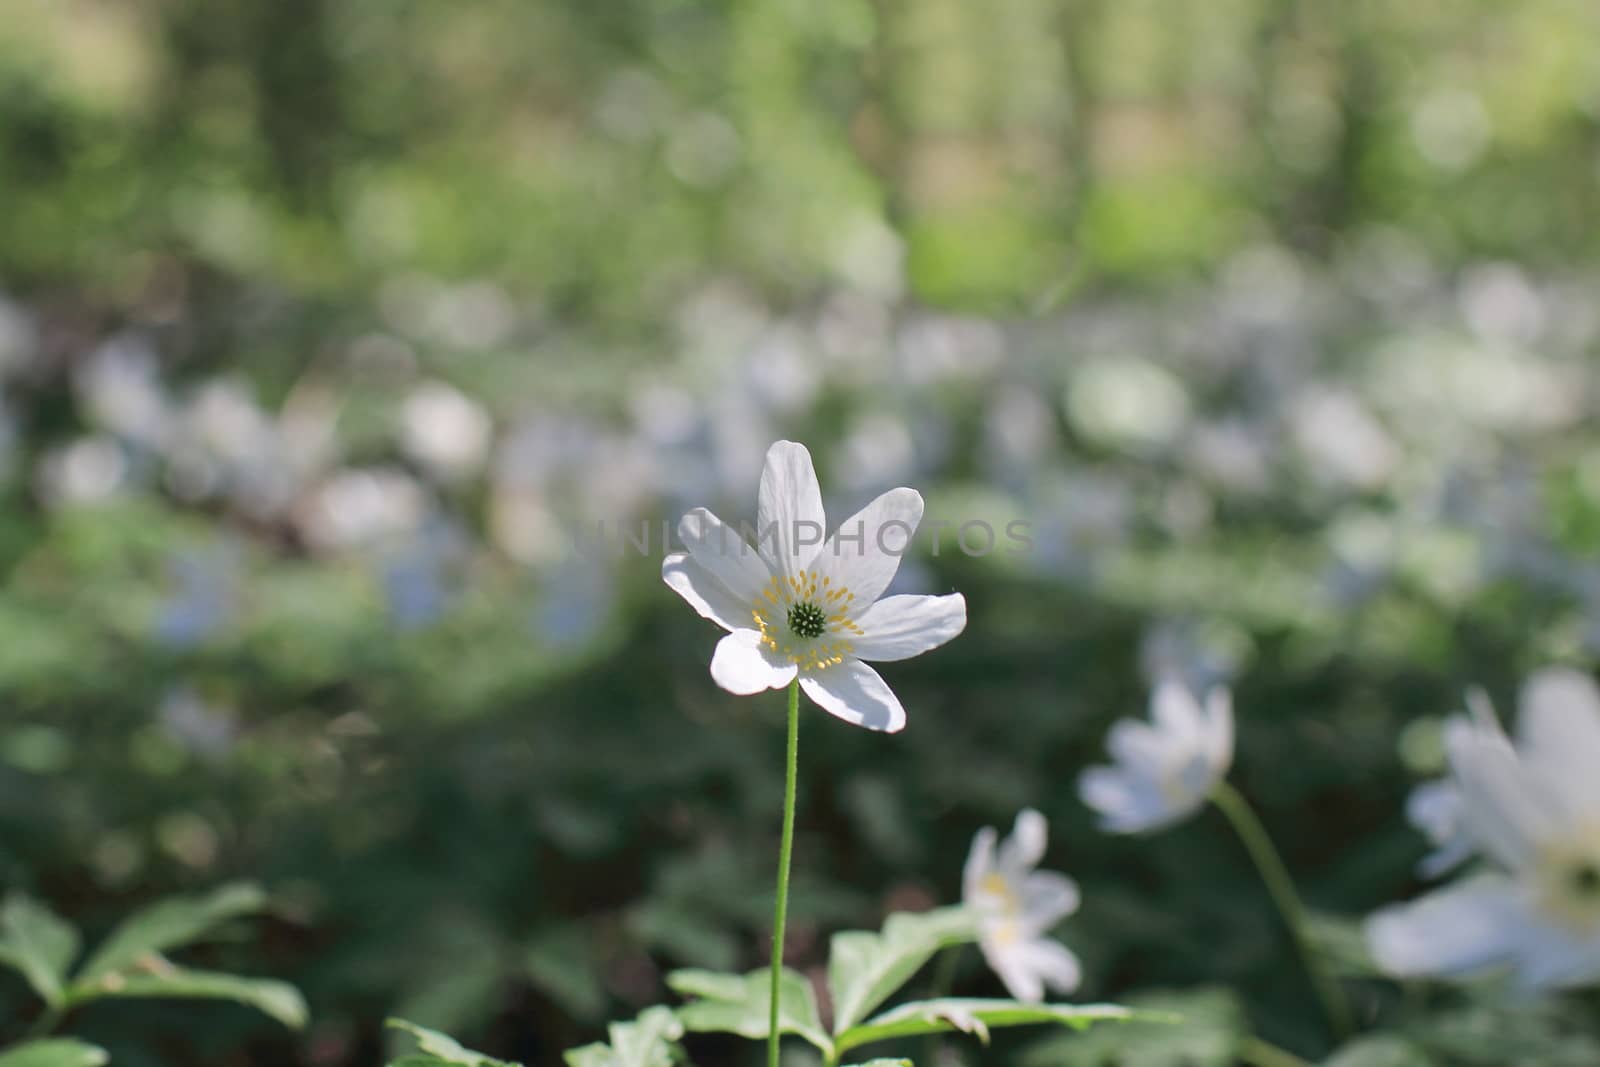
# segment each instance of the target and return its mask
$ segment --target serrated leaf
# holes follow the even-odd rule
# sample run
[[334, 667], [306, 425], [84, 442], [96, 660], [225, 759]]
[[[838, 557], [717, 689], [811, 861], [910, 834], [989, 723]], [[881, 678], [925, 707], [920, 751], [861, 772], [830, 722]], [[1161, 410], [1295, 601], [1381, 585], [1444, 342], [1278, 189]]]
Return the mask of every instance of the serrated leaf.
[[609, 1043], [596, 1043], [569, 1050], [562, 1056], [569, 1067], [672, 1067], [675, 1056], [675, 1043], [683, 1034], [684, 1028], [673, 1009], [657, 1006], [646, 1010], [633, 1022], [612, 1024], [608, 1027]]
[[256, 1009], [293, 1029], [305, 1026], [308, 1015], [306, 1004], [297, 989], [285, 982], [177, 967], [159, 957], [154, 957], [154, 965], [145, 970], [129, 974], [108, 974], [93, 984], [76, 983], [69, 989], [68, 1002], [74, 1004], [101, 998], [144, 998], [148, 997], [217, 999], [230, 1000]]
[[989, 1028], [1042, 1024], [1064, 1025], [1080, 1030], [1100, 1021], [1126, 1021], [1137, 1019], [1171, 1023], [1177, 1017], [1161, 1013], [1136, 1013], [1126, 1007], [1110, 1004], [1075, 1005], [1057, 1004], [1031, 1004], [1001, 999], [967, 998], [943, 998], [900, 1005], [835, 1037], [840, 1052], [868, 1043], [894, 1038], [960, 1030], [986, 1041]]
[[1020, 1059], [1024, 1067], [1231, 1067], [1247, 1027], [1237, 996], [1229, 989], [1213, 988], [1173, 992], [1150, 992], [1129, 997], [1128, 1006], [1141, 1019], [1151, 1013], [1176, 1015], [1181, 1019], [1171, 1025], [1108, 1029], [1048, 1038], [1031, 1045]]
[[266, 897], [257, 886], [236, 882], [204, 895], [164, 899], [124, 920], [100, 946], [81, 970], [75, 981], [80, 984], [135, 967], [145, 958], [197, 941], [226, 921], [258, 912], [265, 906]]
[[58, 1006], [63, 1000], [66, 973], [79, 949], [80, 937], [74, 928], [43, 905], [20, 893], [10, 893], [0, 907], [0, 960], [21, 972], [31, 987], [51, 1006]]
[[[764, 969], [739, 975], [685, 968], [668, 974], [667, 985], [679, 994], [697, 999], [677, 1010], [678, 1017], [688, 1031], [734, 1033], [751, 1039], [765, 1039], [770, 1032], [770, 972]], [[786, 968], [782, 974], [779, 993], [779, 1032], [797, 1034], [827, 1054], [832, 1051], [833, 1043], [822, 1024], [811, 983], [802, 975]]]
[[46, 1039], [29, 1042], [15, 1046], [0, 1053], [0, 1067], [102, 1067], [109, 1062], [109, 1055], [102, 1048], [74, 1039]]
[[976, 940], [976, 929], [969, 912], [963, 907], [949, 907], [921, 913], [896, 913], [889, 917], [880, 933], [845, 931], [831, 938], [828, 983], [834, 1006], [834, 1033], [839, 1035], [857, 1024], [907, 981], [940, 949]]
[[467, 1048], [454, 1039], [443, 1033], [400, 1018], [388, 1018], [385, 1023], [387, 1027], [409, 1033], [416, 1041], [423, 1056], [407, 1056], [389, 1067], [421, 1067], [428, 1064], [446, 1064], [464, 1067], [520, 1067], [520, 1065], [496, 1059]]

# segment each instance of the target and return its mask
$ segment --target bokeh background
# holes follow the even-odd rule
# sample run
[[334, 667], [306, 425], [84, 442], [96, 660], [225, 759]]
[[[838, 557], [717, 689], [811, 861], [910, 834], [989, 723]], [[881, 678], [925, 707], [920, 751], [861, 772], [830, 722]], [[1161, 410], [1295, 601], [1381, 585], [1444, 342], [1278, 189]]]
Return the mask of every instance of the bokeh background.
[[[671, 966], [756, 967], [764, 958], [781, 787], [782, 697], [730, 698], [705, 672], [716, 633], [659, 583], [658, 560], [572, 551], [593, 523], [670, 518], [697, 504], [749, 518], [764, 448], [779, 436], [809, 443], [835, 517], [899, 483], [923, 490], [930, 518], [1031, 522], [1032, 552], [908, 558], [901, 588], [968, 595], [969, 631], [942, 651], [885, 669], [912, 715], [908, 731], [885, 738], [807, 712], [791, 960], [815, 969], [831, 931], [956, 898], [969, 835], [1032, 804], [1052, 818], [1050, 864], [1079, 878], [1086, 902], [1061, 935], [1086, 961], [1085, 998], [1178, 997], [1222, 1034], [1246, 1027], [1318, 1061], [1331, 1050], [1295, 961], [1243, 854], [1214, 815], [1146, 841], [1101, 836], [1073, 790], [1114, 716], [1141, 713], [1153, 677], [1234, 684], [1241, 723], [1235, 780], [1262, 810], [1313, 907], [1348, 920], [1414, 891], [1423, 841], [1402, 818], [1409, 786], [1438, 768], [1437, 721], [1479, 683], [1507, 710], [1520, 676], [1546, 662], [1591, 666], [1600, 647], [1600, 44], [1600, 7], [1579, 0], [1379, 2], [1080, 0], [533, 0], [0, 0], [0, 875], [96, 932], [145, 899], [245, 876], [273, 891], [275, 916], [216, 955], [304, 988], [316, 1021], [298, 1036], [240, 1010], [91, 1007], [73, 1025], [128, 1064], [349, 1066], [379, 1063], [386, 1013], [449, 1029], [486, 1050], [541, 1065], [663, 994]], [[1361, 982], [1352, 989], [1365, 1020], [1435, 1036], [1435, 1063], [1600, 1063], [1600, 1028], [1580, 1001], [1506, 1011], [1479, 997]], [[1225, 1038], [1122, 1061], [1109, 1034], [1068, 1042], [1011, 1041], [966, 1062], [1229, 1064]], [[9, 974], [0, 995], [11, 1038], [35, 1009]], [[999, 990], [969, 952], [956, 990]], [[696, 1059], [731, 1064], [755, 1048], [709, 1041]]]

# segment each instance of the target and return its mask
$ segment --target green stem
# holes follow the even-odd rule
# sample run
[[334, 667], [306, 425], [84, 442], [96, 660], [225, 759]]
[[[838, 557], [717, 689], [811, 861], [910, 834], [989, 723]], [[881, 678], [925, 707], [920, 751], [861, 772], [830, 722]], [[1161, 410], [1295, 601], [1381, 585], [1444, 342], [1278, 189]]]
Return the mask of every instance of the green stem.
[[1312, 1067], [1311, 1063], [1287, 1051], [1253, 1036], [1244, 1038], [1237, 1049], [1237, 1055], [1241, 1061], [1254, 1067]]
[[1351, 1014], [1342, 990], [1310, 944], [1306, 912], [1296, 892], [1291, 878], [1262, 824], [1246, 800], [1226, 780], [1217, 784], [1210, 795], [1210, 800], [1229, 821], [1249, 853], [1292, 936], [1307, 972], [1336, 1035], [1347, 1036], [1352, 1030]]
[[[937, 1000], [949, 995], [954, 983], [958, 966], [964, 945], [952, 945], [942, 951], [937, 960], [928, 996], [929, 1000]], [[930, 1064], [936, 1061], [940, 1040], [939, 1033], [930, 1033], [927, 1042], [927, 1059]]]
[[769, 1018], [768, 1067], [778, 1067], [780, 1038], [779, 1029], [780, 994], [795, 813], [798, 766], [799, 676], [789, 686], [785, 794], [783, 822], [772, 937]]

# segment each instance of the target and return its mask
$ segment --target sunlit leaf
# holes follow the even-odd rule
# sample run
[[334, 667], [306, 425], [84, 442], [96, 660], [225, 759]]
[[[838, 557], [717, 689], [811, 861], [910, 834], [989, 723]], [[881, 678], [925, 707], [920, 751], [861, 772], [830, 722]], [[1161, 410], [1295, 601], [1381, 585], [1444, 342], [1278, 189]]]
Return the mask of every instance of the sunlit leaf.
[[571, 1067], [671, 1067], [675, 1058], [675, 1043], [682, 1035], [685, 1028], [671, 1009], [658, 1006], [647, 1009], [633, 1022], [611, 1024], [608, 1028], [609, 1042], [592, 1044], [569, 1050], [564, 1055], [565, 1062]]
[[101, 1067], [109, 1062], [109, 1056], [102, 1048], [73, 1039], [45, 1039], [17, 1045], [0, 1053], [0, 1067]]
[[[678, 1016], [687, 1030], [697, 1032], [728, 1032], [754, 1039], [765, 1039], [770, 1032], [770, 971], [763, 969], [742, 976], [688, 968], [668, 975], [667, 983], [675, 992], [697, 999], [678, 1009]], [[785, 968], [782, 974], [779, 996], [779, 1033], [795, 1033], [825, 1052], [831, 1051], [833, 1044], [822, 1024], [813, 989], [809, 981], [797, 972]]]
[[43, 905], [19, 893], [12, 892], [0, 907], [0, 960], [20, 971], [31, 987], [49, 1004], [56, 1005], [63, 1000], [65, 975], [78, 951], [80, 939], [74, 928]]
[[1142, 993], [1128, 998], [1128, 1006], [1140, 1020], [1165, 1013], [1179, 1018], [1169, 1025], [1097, 1028], [1087, 1033], [1051, 1036], [1030, 1046], [1020, 1059], [1025, 1067], [1228, 1067], [1235, 1063], [1239, 1042], [1246, 1032], [1246, 1020], [1237, 998], [1230, 990], [1205, 988], [1191, 991]]
[[1125, 1007], [1109, 1004], [1076, 1005], [1056, 1004], [1028, 1004], [1010, 1000], [974, 998], [943, 998], [900, 1005], [836, 1036], [837, 1047], [842, 1051], [868, 1043], [895, 1038], [953, 1031], [968, 1033], [986, 1042], [990, 1028], [1042, 1024], [1056, 1024], [1082, 1030], [1097, 1022], [1140, 1020], [1169, 1023], [1177, 1017], [1162, 1013], [1136, 1013]]
[[400, 1018], [391, 1018], [385, 1021], [388, 1027], [408, 1032], [416, 1039], [421, 1055], [408, 1055], [391, 1063], [389, 1067], [427, 1067], [431, 1065], [459, 1065], [463, 1067], [520, 1067], [515, 1064], [493, 1058], [465, 1047], [447, 1035]]
[[77, 977], [77, 983], [90, 982], [107, 975], [135, 967], [146, 957], [199, 940], [226, 921], [258, 912], [265, 906], [266, 897], [258, 887], [248, 884], [231, 884], [204, 895], [165, 899], [135, 914], [122, 922], [92, 955]]
[[222, 999], [253, 1007], [291, 1028], [299, 1029], [307, 1022], [307, 1006], [297, 989], [285, 982], [177, 967], [159, 957], [146, 957], [147, 965], [136, 973], [107, 975], [93, 983], [75, 983], [68, 991], [69, 1002], [74, 1003], [109, 997], [121, 998], [144, 997]]
[[913, 914], [901, 913], [890, 915], [881, 933], [846, 931], [831, 938], [828, 983], [834, 1006], [834, 1034], [850, 1029], [904, 984], [941, 948], [975, 940], [976, 930], [969, 913], [959, 906]]

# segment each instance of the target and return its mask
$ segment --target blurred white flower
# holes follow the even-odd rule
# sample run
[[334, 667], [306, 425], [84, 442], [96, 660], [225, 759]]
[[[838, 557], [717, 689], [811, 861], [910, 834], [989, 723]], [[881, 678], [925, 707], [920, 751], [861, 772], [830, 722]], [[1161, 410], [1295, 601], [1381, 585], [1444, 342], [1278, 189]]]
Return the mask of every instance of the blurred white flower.
[[0, 293], [0, 377], [21, 367], [34, 357], [38, 341], [38, 331], [31, 318], [21, 306], [13, 302]]
[[1203, 706], [1186, 686], [1173, 681], [1159, 682], [1151, 698], [1151, 724], [1129, 719], [1119, 720], [1109, 733], [1107, 745], [1116, 765], [1091, 767], [1079, 777], [1080, 798], [1101, 815], [1102, 829], [1118, 833], [1137, 833], [1163, 828], [1188, 817], [1201, 806], [1232, 765], [1234, 726], [1229, 690], [1221, 686], [1210, 689]]
[[1201, 476], [1231, 492], [1251, 494], [1265, 491], [1271, 484], [1273, 443], [1257, 428], [1239, 419], [1198, 424], [1188, 435], [1185, 447], [1188, 463]]
[[82, 438], [46, 454], [37, 472], [38, 488], [41, 496], [53, 505], [64, 506], [92, 504], [112, 498], [127, 481], [129, 464], [126, 454], [116, 441], [103, 435]]
[[1453, 781], [1447, 778], [1421, 783], [1413, 789], [1407, 800], [1406, 813], [1408, 821], [1428, 839], [1435, 850], [1418, 862], [1417, 871], [1422, 878], [1435, 878], [1459, 866], [1473, 855], [1476, 847], [1462, 824], [1463, 807], [1460, 793]]
[[1041, 461], [1059, 447], [1060, 441], [1054, 412], [1036, 389], [1017, 385], [1004, 385], [997, 388], [988, 401], [984, 418], [983, 454], [986, 467], [995, 478], [1014, 484], [1022, 482], [1039, 467]]
[[89, 418], [112, 433], [144, 448], [160, 448], [171, 430], [166, 398], [159, 376], [155, 352], [148, 344], [135, 337], [123, 336], [110, 339], [94, 351], [88, 359], [75, 368], [74, 385], [79, 401]]
[[1387, 480], [1398, 464], [1400, 454], [1389, 434], [1356, 396], [1335, 388], [1319, 385], [1309, 387], [1292, 401], [1287, 416], [1295, 442], [1315, 474], [1326, 480], [1368, 490], [1378, 488]]
[[1414, 901], [1380, 910], [1367, 921], [1367, 945], [1378, 965], [1393, 976], [1463, 978], [1508, 971], [1516, 987], [1525, 992], [1584, 985], [1600, 980], [1600, 774], [1600, 691], [1589, 677], [1572, 670], [1549, 669], [1532, 676], [1521, 694], [1519, 734], [1515, 745], [1491, 718], [1465, 720], [1447, 736], [1447, 752], [1464, 833], [1497, 869], [1465, 879]]
[[301, 506], [297, 517], [302, 534], [315, 547], [325, 550], [365, 547], [417, 530], [423, 524], [429, 505], [427, 496], [415, 480], [400, 470], [384, 468], [343, 470], [322, 484]]
[[1033, 1003], [1042, 1001], [1046, 985], [1063, 995], [1075, 991], [1082, 977], [1078, 958], [1061, 943], [1045, 936], [1059, 921], [1077, 910], [1081, 896], [1075, 881], [1057, 872], [1036, 870], [1047, 844], [1047, 820], [1038, 812], [1028, 808], [1018, 814], [1012, 834], [996, 846], [997, 831], [991, 827], [982, 828], [974, 838], [963, 872], [963, 901], [977, 918], [980, 947], [986, 961], [1017, 1000]]
[[1189, 419], [1190, 403], [1183, 381], [1166, 368], [1140, 358], [1124, 356], [1094, 359], [1074, 369], [1066, 396], [1067, 413], [1074, 426], [1085, 435], [1105, 444], [1132, 449], [1164, 445], [1176, 439]]
[[455, 388], [442, 382], [429, 381], [420, 384], [405, 398], [401, 414], [401, 444], [407, 453], [437, 476], [451, 481], [469, 477], [480, 469], [488, 452], [492, 430], [492, 422], [482, 406]]
[[826, 517], [810, 454], [803, 445], [781, 440], [769, 449], [759, 485], [756, 548], [704, 507], [688, 512], [679, 523], [678, 536], [689, 551], [671, 554], [663, 561], [662, 578], [700, 614], [731, 632], [719, 642], [711, 663], [712, 676], [722, 688], [742, 696], [785, 686], [796, 678], [809, 697], [828, 712], [852, 724], [894, 733], [905, 726], [906, 713], [892, 690], [865, 661], [900, 661], [944, 644], [963, 631], [967, 610], [962, 595], [880, 597], [892, 580], [923, 512], [922, 496], [910, 488], [890, 489], [845, 522], [824, 544]]
[[871, 410], [857, 417], [844, 435], [835, 453], [836, 467], [847, 472], [844, 483], [850, 491], [862, 491], [909, 478], [915, 466], [916, 450], [911, 431], [904, 419], [894, 412], [886, 410]]

